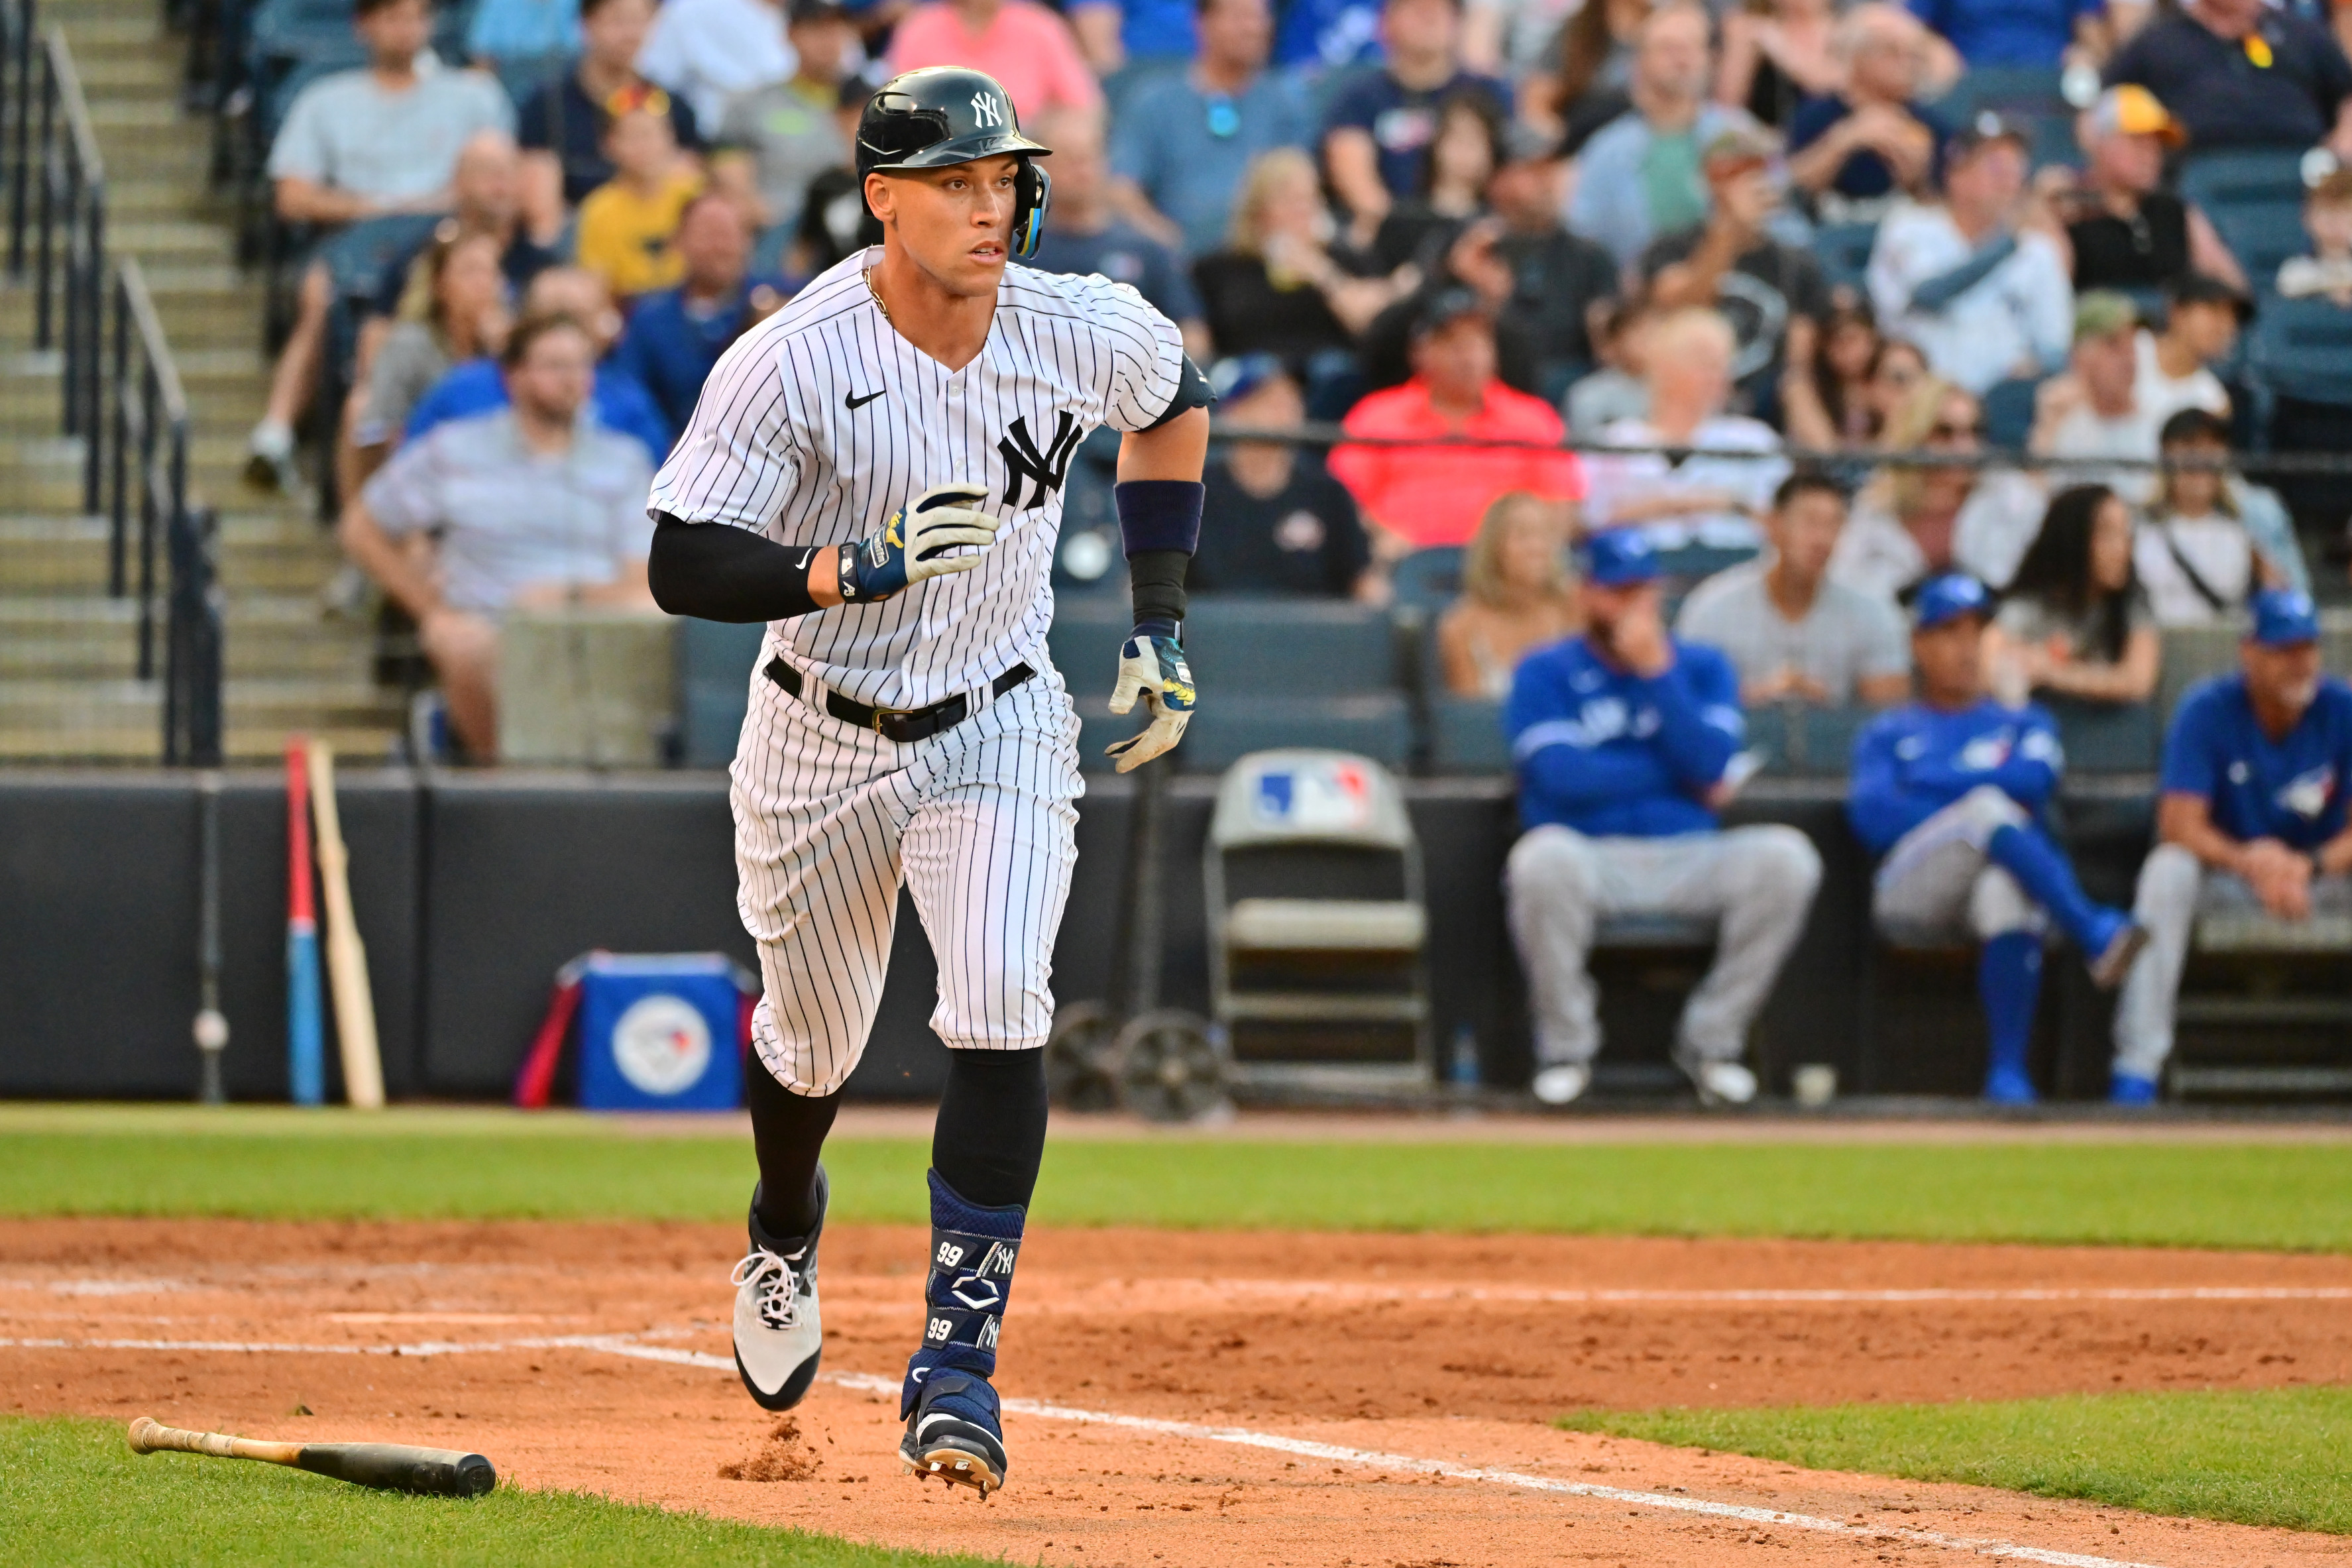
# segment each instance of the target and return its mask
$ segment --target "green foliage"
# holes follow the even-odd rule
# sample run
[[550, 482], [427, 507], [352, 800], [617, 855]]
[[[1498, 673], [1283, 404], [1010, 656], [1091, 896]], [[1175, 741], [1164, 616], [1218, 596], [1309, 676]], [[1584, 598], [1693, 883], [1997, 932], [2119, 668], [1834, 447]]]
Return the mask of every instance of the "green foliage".
[[375, 1492], [278, 1467], [174, 1454], [133, 1457], [113, 1422], [0, 1418], [0, 1538], [12, 1563], [129, 1567], [233, 1563], [241, 1568], [328, 1568], [336, 1564], [394, 1565], [628, 1564], [635, 1568], [977, 1568], [982, 1560], [877, 1549], [795, 1531], [763, 1528], [568, 1493], [502, 1490], [468, 1501]]
[[[1463, 1142], [1304, 1142], [1181, 1137], [1050, 1140], [1034, 1213], [1041, 1223], [1175, 1227], [1858, 1237], [2352, 1250], [2352, 1143], [2045, 1142], [1558, 1144]], [[204, 1114], [176, 1110], [0, 1111], [0, 1215], [206, 1215], [293, 1218], [540, 1217], [737, 1220], [755, 1172], [741, 1133], [647, 1134], [625, 1122], [487, 1112]], [[923, 1223], [925, 1140], [837, 1138], [826, 1149], [838, 1222]]]
[[1760, 1456], [1811, 1468], [1978, 1484], [2058, 1498], [2082, 1499], [2157, 1513], [2352, 1534], [2352, 1489], [2345, 1486], [2345, 1455], [2352, 1449], [2352, 1388], [2302, 1388], [2263, 1391], [2100, 1394], [1999, 1402], [1732, 1410], [1669, 1409], [1638, 1413], [1581, 1412], [1561, 1419], [1565, 1426], [1677, 1445]]

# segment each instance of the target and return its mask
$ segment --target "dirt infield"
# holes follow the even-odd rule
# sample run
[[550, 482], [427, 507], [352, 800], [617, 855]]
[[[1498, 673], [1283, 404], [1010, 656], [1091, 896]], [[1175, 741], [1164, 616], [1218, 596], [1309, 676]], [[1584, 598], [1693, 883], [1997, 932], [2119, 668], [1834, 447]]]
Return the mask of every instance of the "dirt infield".
[[1462, 1565], [1551, 1561], [1649, 1563], [1954, 1560], [2227, 1564], [2342, 1561], [2342, 1540], [2166, 1520], [1972, 1489], [1838, 1476], [1554, 1431], [1545, 1419], [1577, 1405], [1753, 1405], [2352, 1382], [2352, 1258], [1889, 1244], [1039, 1231], [1025, 1248], [1004, 1344], [1013, 1485], [990, 1504], [916, 1487], [896, 1467], [895, 1377], [918, 1326], [921, 1231], [845, 1226], [825, 1238], [826, 1383], [783, 1428], [744, 1399], [728, 1365], [726, 1273], [740, 1235], [693, 1226], [344, 1225], [64, 1220], [0, 1223], [0, 1383], [5, 1405], [300, 1436], [379, 1436], [479, 1448], [522, 1485], [573, 1488], [894, 1544], [1090, 1564]]

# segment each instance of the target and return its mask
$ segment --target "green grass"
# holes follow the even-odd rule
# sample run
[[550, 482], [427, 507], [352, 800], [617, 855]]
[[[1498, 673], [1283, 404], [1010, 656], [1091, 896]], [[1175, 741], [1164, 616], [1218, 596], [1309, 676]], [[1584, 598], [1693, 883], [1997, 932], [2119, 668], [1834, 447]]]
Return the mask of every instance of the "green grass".
[[332, 1564], [620, 1564], [698, 1568], [759, 1564], [787, 1568], [974, 1568], [982, 1560], [883, 1550], [790, 1530], [768, 1529], [572, 1494], [504, 1489], [467, 1501], [383, 1494], [281, 1468], [171, 1454], [134, 1458], [114, 1423], [0, 1417], [0, 1555], [16, 1563], [109, 1565], [236, 1563], [241, 1568], [318, 1568]]
[[[1853, 1237], [2352, 1250], [2352, 1142], [2273, 1143], [1573, 1144], [1311, 1142], [1182, 1139], [1050, 1142], [1034, 1214], [1044, 1224], [1201, 1227]], [[0, 1215], [202, 1215], [296, 1218], [608, 1218], [737, 1220], [754, 1173], [747, 1139], [740, 1135], [646, 1134], [624, 1123], [482, 1113], [313, 1117], [232, 1112], [215, 1123], [184, 1110], [71, 1116], [12, 1112], [0, 1120]], [[926, 1142], [913, 1139], [841, 1138], [827, 1146], [837, 1222], [924, 1222]]]
[[1583, 1412], [1561, 1419], [1563, 1426], [1684, 1446], [1760, 1456], [1811, 1468], [1984, 1485], [2056, 1498], [2082, 1499], [2157, 1513], [2352, 1534], [2352, 1486], [2347, 1485], [2345, 1455], [2352, 1449], [2352, 1388], [2300, 1388], [2276, 1391], [2102, 1394], [2000, 1402], [1737, 1410], [1671, 1409], [1640, 1413]]

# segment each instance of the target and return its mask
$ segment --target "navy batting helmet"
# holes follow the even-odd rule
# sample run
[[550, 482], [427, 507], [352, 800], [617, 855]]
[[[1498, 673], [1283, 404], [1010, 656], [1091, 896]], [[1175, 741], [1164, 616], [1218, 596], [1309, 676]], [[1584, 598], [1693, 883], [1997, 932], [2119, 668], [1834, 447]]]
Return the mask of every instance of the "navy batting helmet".
[[980, 71], [956, 67], [929, 67], [903, 73], [884, 83], [866, 101], [856, 131], [856, 167], [861, 193], [868, 174], [949, 166], [1009, 153], [1019, 159], [1011, 236], [1013, 254], [1024, 258], [1034, 254], [1050, 199], [1051, 180], [1034, 160], [1052, 151], [1022, 134], [1010, 97], [994, 79]]

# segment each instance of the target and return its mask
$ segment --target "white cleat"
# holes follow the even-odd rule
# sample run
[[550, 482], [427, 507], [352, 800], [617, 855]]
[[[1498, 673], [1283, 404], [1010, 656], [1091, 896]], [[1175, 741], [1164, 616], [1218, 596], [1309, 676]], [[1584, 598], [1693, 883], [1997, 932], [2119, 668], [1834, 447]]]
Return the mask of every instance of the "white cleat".
[[1564, 1064], [1543, 1068], [1538, 1071], [1532, 1081], [1532, 1091], [1538, 1101], [1547, 1106], [1558, 1107], [1570, 1104], [1584, 1094], [1591, 1083], [1591, 1070], [1588, 1064]]
[[1758, 1089], [1758, 1081], [1753, 1072], [1740, 1063], [1730, 1061], [1694, 1061], [1678, 1059], [1678, 1064], [1696, 1084], [1702, 1104], [1706, 1106], [1746, 1105], [1754, 1099]]
[[[772, 1412], [790, 1410], [805, 1396], [819, 1369], [823, 1339], [817, 1289], [817, 1243], [823, 1222], [821, 1206], [819, 1220], [807, 1237], [789, 1244], [791, 1251], [756, 1244], [734, 1268], [730, 1280], [738, 1287], [732, 1327], [735, 1363], [743, 1384], [758, 1405]], [[826, 1195], [820, 1172], [820, 1203]]]

